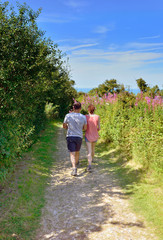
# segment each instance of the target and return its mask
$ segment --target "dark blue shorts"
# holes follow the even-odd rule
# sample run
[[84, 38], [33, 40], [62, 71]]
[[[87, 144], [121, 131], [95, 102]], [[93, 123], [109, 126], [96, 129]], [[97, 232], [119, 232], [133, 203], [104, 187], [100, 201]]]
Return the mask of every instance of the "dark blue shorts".
[[78, 137], [70, 136], [66, 138], [67, 140], [67, 147], [70, 152], [75, 152], [80, 151], [81, 146], [82, 142], [82, 138]]

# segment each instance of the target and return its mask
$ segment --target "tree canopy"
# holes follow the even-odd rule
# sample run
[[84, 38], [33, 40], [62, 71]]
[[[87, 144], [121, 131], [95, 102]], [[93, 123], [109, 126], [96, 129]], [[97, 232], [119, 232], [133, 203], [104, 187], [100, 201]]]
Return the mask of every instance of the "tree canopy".
[[45, 106], [47, 102], [53, 103], [57, 112], [59, 117], [63, 117], [68, 111], [73, 102], [73, 98], [76, 97], [77, 93], [73, 86], [75, 82], [69, 78], [69, 71], [64, 63], [63, 56], [57, 45], [53, 43], [50, 39], [46, 39], [43, 31], [38, 28], [36, 20], [41, 12], [41, 10], [34, 12], [30, 7], [25, 4], [22, 5], [18, 4], [17, 9], [9, 6], [8, 2], [0, 3], [0, 67], [0, 133], [0, 152], [1, 158], [11, 159], [15, 153], [19, 153], [21, 148], [27, 147], [30, 143], [31, 136], [35, 133], [40, 131], [43, 127], [45, 122]]
[[124, 86], [120, 84], [118, 84], [116, 79], [113, 79], [109, 80], [105, 80], [105, 82], [99, 85], [97, 88], [93, 88], [89, 93], [89, 94], [93, 95], [97, 93], [99, 96], [103, 96], [106, 93], [117, 93], [121, 92], [125, 90]]
[[136, 80], [137, 84], [137, 85], [139, 88], [141, 92], [146, 93], [146, 94], [151, 96], [153, 97], [157, 95], [157, 94], [161, 94], [161, 92], [158, 86], [158, 85], [153, 86], [152, 88], [150, 87], [149, 86], [144, 79], [140, 78]]
[[6, 118], [6, 112], [11, 112], [12, 108], [20, 111], [25, 110], [24, 105], [28, 113], [36, 106], [51, 100], [54, 104], [61, 105], [60, 113], [62, 114], [62, 109], [67, 110], [75, 91], [73, 87], [74, 83], [69, 77], [68, 70], [63, 67], [62, 54], [61, 52], [53, 42], [44, 38], [44, 33], [37, 27], [36, 20], [41, 11], [39, 10], [35, 12], [25, 4], [18, 7], [18, 14], [11, 8], [7, 8], [8, 5], [6, 1], [4, 4], [1, 4], [0, 11], [1, 24], [0, 33], [0, 57], [1, 61], [0, 80], [0, 86], [1, 92], [0, 99], [1, 109], [5, 114]]

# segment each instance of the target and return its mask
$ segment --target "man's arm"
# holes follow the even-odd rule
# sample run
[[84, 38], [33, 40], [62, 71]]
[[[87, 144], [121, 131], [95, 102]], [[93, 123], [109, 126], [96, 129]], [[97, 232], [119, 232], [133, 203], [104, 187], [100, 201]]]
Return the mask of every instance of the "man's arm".
[[64, 129], [68, 129], [68, 124], [67, 123], [63, 123], [63, 127]]
[[86, 131], [87, 127], [87, 124], [84, 124], [83, 126], [83, 130]]
[[87, 121], [86, 116], [83, 117], [85, 118], [84, 121], [83, 130], [86, 131], [87, 129]]

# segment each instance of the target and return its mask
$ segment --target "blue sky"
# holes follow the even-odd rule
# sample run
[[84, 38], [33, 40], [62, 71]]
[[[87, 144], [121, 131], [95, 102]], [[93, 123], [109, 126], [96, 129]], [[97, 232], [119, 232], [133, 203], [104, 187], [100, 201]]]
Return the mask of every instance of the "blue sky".
[[[117, 79], [118, 83], [122, 83], [126, 86], [132, 88], [137, 88], [136, 79], [143, 78], [151, 87], [157, 84], [161, 88], [163, 88], [163, 0], [28, 0], [24, 1], [20, 0], [20, 3], [26, 2], [32, 9], [36, 10], [41, 7], [42, 12], [38, 19], [38, 26], [46, 32], [46, 37], [50, 37], [68, 57], [71, 71], [71, 77], [76, 83], [75, 87], [80, 88], [91, 88], [96, 87], [107, 79]], [[16, 0], [8, 1], [15, 5]]]

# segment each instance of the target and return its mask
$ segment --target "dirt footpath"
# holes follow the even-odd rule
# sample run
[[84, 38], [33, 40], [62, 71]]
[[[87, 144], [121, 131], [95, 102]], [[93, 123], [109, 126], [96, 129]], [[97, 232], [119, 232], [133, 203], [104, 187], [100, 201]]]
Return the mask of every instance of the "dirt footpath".
[[157, 239], [146, 226], [142, 219], [134, 214], [129, 207], [128, 200], [128, 196], [124, 194], [118, 183], [109, 171], [101, 168], [98, 164], [99, 159], [95, 158], [95, 162], [93, 164], [93, 172], [88, 174], [85, 170], [87, 166], [86, 161], [86, 151], [85, 144], [83, 143], [80, 156], [80, 165], [78, 169], [78, 177], [71, 177], [71, 167], [69, 159], [69, 154], [67, 150], [64, 130], [60, 129], [58, 133], [58, 149], [54, 156], [57, 160], [53, 170], [52, 168], [51, 179], [46, 194], [46, 205], [42, 213], [41, 227], [38, 231], [36, 238], [36, 240], [42, 240], [46, 239], [53, 240], [120, 240], [153, 240]]

